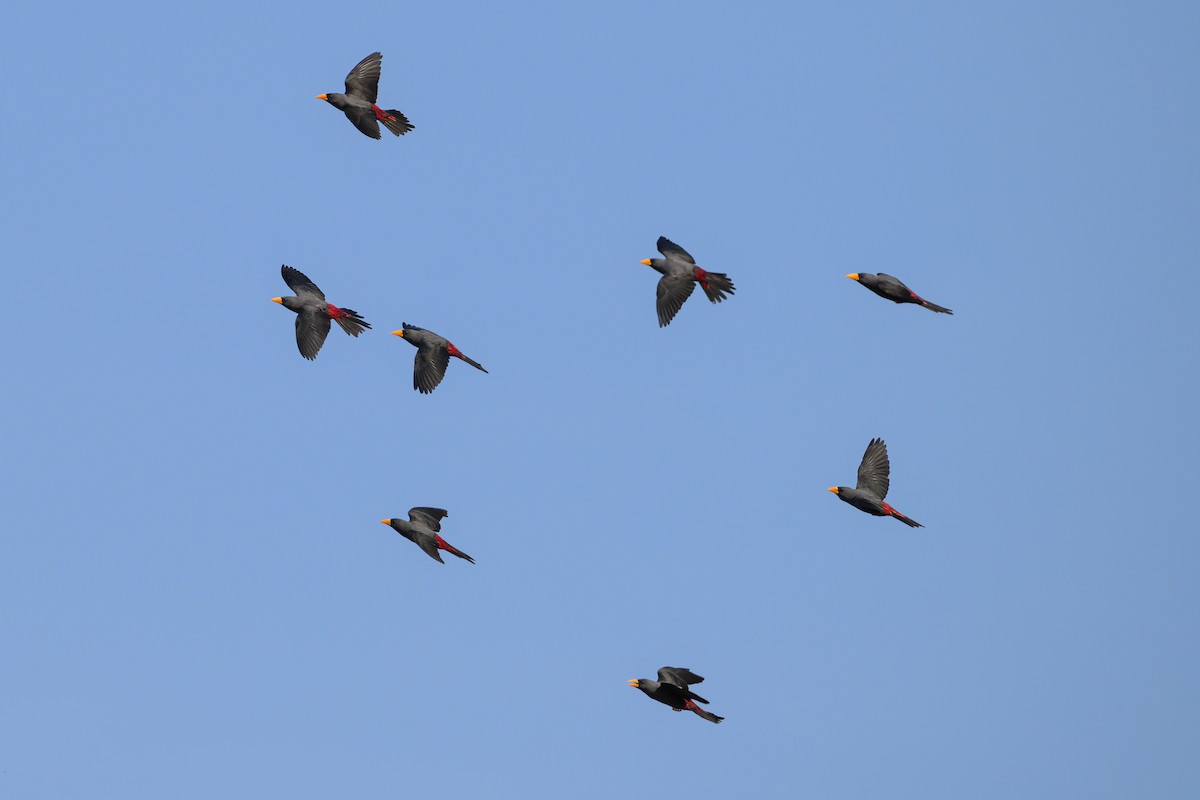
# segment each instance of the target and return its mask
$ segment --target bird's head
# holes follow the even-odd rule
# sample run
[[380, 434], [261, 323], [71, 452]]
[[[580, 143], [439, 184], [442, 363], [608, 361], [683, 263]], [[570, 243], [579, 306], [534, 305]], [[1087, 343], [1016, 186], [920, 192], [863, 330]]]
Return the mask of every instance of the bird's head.
[[295, 303], [296, 303], [297, 298], [293, 297], [275, 297], [270, 299], [271, 301], [280, 304], [286, 308], [293, 311], [297, 310]]
[[395, 526], [391, 523], [393, 523], [393, 519], [381, 519], [380, 521], [381, 523], [389, 526], [395, 528]]
[[630, 687], [635, 688], [642, 688], [642, 684], [645, 679], [630, 679], [627, 683]]
[[828, 487], [828, 491], [832, 492], [840, 496], [842, 491], [848, 487]]

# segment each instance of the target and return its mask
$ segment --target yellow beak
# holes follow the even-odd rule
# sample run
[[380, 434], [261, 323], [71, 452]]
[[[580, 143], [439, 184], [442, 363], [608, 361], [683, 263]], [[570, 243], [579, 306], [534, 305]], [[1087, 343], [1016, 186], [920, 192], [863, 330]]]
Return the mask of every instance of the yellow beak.
[[392, 332], [392, 335], [397, 335], [395, 336], [403, 337], [404, 335], [404, 330], [400, 329], [402, 330], [397, 330]]
[[827, 490], [836, 494], [840, 494], [839, 491], [838, 487], [829, 487]]
[[637, 688], [638, 684], [638, 679], [630, 679], [627, 684], [631, 687]]
[[323, 100], [327, 100], [327, 95], [325, 94], [318, 94], [315, 99]]
[[275, 297], [270, 299], [273, 302], [282, 304], [282, 298], [280, 297]]
[[644, 259], [639, 262], [639, 263], [650, 267], [651, 263], [650, 259]]
[[850, 273], [852, 274], [847, 274], [845, 277], [852, 280], [858, 281], [860, 276], [856, 273]]
[[379, 521], [384, 524], [390, 525], [391, 520], [389, 519], [384, 519]]

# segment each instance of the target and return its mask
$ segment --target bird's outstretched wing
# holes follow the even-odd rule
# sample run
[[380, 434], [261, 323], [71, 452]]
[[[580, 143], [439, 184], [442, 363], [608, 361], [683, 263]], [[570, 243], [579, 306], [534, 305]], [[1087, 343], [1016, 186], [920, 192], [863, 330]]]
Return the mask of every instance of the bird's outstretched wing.
[[377, 119], [375, 115], [372, 111], [364, 109], [351, 107], [343, 110], [347, 117], [356, 127], [362, 133], [374, 139], [381, 139], [381, 133]]
[[429, 507], [414, 507], [409, 510], [409, 516], [410, 522], [424, 525], [434, 532], [440, 532], [440, 520], [448, 515], [448, 511], [444, 509]]
[[657, 287], [657, 295], [656, 306], [660, 328], [668, 325], [694, 290], [695, 283], [692, 277], [685, 273], [668, 273], [659, 280]]
[[303, 272], [286, 265], [281, 265], [281, 274], [285, 282], [299, 297], [309, 296], [325, 300], [325, 295]]
[[694, 265], [695, 261], [691, 255], [681, 247], [665, 237], [660, 236], [657, 243], [657, 249], [666, 258], [676, 257]]
[[327, 315], [314, 309], [307, 309], [297, 313], [295, 324], [297, 345], [302, 356], [309, 360], [314, 360], [322, 346], [331, 328], [331, 320]]
[[890, 465], [886, 446], [883, 440], [879, 438], [875, 438], [869, 443], [858, 469], [856, 489], [870, 492], [881, 500], [885, 498], [889, 489]]
[[418, 348], [414, 361], [414, 388], [425, 394], [431, 393], [440, 383], [444, 377], [449, 361], [449, 355], [445, 346], [423, 346]]
[[355, 66], [347, 76], [345, 82], [346, 94], [362, 99], [369, 103], [375, 103], [377, 99], [378, 82], [380, 77], [382, 56], [380, 52], [374, 52], [366, 57]]

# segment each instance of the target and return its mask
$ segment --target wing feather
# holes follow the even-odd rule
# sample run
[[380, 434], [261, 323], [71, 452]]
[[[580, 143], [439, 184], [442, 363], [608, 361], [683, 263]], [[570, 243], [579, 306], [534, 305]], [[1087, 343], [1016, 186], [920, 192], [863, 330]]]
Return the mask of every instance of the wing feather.
[[366, 57], [355, 66], [347, 76], [345, 82], [346, 94], [363, 99], [369, 103], [375, 103], [377, 99], [378, 82], [380, 77], [382, 56], [380, 52], [374, 52]]
[[883, 440], [879, 438], [875, 438], [869, 443], [858, 469], [856, 490], [872, 492], [879, 500], [883, 500], [887, 495], [890, 484], [890, 465], [886, 446]]

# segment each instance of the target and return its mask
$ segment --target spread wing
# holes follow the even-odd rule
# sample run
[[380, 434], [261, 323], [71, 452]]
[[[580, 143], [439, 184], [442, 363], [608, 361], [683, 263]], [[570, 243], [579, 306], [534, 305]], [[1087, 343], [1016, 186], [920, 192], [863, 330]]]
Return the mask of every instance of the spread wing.
[[666, 258], [676, 257], [694, 265], [695, 261], [691, 255], [681, 247], [664, 237], [660, 236], [657, 243], [657, 249]]
[[449, 354], [447, 348], [443, 346], [423, 346], [418, 348], [414, 363], [414, 388], [425, 394], [431, 393], [442, 381], [449, 362]]
[[420, 524], [435, 532], [440, 532], [440, 520], [448, 515], [448, 512], [444, 509], [429, 507], [414, 507], [409, 510], [409, 516], [410, 522]]
[[668, 325], [694, 290], [695, 283], [692, 277], [685, 273], [668, 273], [659, 280], [657, 287], [657, 299], [656, 304], [659, 323], [662, 328]]
[[363, 99], [369, 103], [375, 103], [377, 99], [378, 82], [380, 77], [382, 56], [380, 52], [374, 52], [359, 62], [347, 76], [345, 82], [346, 94]]
[[306, 309], [298, 313], [295, 320], [296, 338], [299, 350], [303, 357], [310, 360], [314, 360], [322, 346], [331, 328], [331, 321], [328, 315], [314, 309]]
[[417, 534], [413, 539], [426, 553], [439, 562], [444, 563], [443, 559], [438, 551], [436, 541], [433, 536]]
[[664, 666], [658, 670], [658, 680], [663, 683], [670, 683], [685, 688], [690, 684], [697, 684], [704, 681], [703, 677], [697, 675], [686, 668], [681, 668]]
[[285, 282], [298, 297], [316, 297], [323, 301], [325, 297], [322, 291], [302, 272], [286, 265], [281, 265], [281, 273]]
[[343, 110], [347, 117], [356, 127], [362, 133], [374, 139], [381, 139], [381, 133], [377, 119], [373, 111], [351, 107]]
[[882, 439], [876, 438], [869, 443], [858, 469], [856, 490], [865, 490], [872, 493], [881, 500], [885, 498], [889, 489], [890, 464], [885, 443]]

